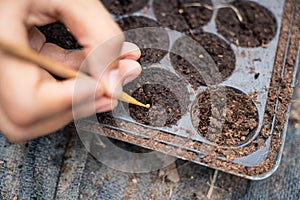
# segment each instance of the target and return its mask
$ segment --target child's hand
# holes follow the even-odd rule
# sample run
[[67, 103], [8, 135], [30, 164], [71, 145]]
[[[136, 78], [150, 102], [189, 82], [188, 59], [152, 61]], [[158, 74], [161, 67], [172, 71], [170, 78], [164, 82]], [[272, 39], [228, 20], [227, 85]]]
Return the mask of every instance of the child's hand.
[[[85, 58], [91, 53], [87, 60], [89, 73], [96, 79], [86, 80], [77, 80], [71, 79], [63, 81], [56, 81], [51, 75], [34, 64], [20, 60], [0, 52], [0, 129], [10, 141], [19, 142], [27, 140], [50, 133], [62, 127], [73, 119], [72, 102], [78, 110], [80, 117], [86, 117], [96, 111], [101, 112], [107, 111], [116, 105], [116, 100], [112, 100], [113, 92], [120, 93], [123, 84], [135, 78], [141, 71], [140, 65], [136, 61], [140, 55], [139, 49], [133, 44], [124, 43], [124, 38], [120, 29], [103, 6], [98, 0], [40, 0], [22, 1], [0, 0], [0, 38], [25, 48], [32, 48], [44, 55], [73, 68], [78, 69]], [[33, 26], [47, 24], [58, 20], [62, 21], [70, 30], [85, 50], [69, 52], [53, 44], [45, 43], [45, 37]], [[76, 98], [72, 100], [75, 84], [79, 81], [84, 82], [84, 88], [76, 91]], [[100, 44], [104, 44], [105, 52], [98, 49], [92, 51]], [[94, 98], [96, 86], [97, 88], [96, 102], [86, 101]], [[120, 60], [111, 64], [111, 60], [119, 57]], [[110, 64], [106, 70], [103, 64]], [[91, 109], [91, 104], [96, 106]]]

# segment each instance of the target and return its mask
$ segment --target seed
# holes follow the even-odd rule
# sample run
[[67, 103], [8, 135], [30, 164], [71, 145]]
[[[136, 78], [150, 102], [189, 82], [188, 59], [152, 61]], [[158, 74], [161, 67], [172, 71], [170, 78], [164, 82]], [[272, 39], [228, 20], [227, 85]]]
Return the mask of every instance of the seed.
[[199, 54], [198, 58], [199, 57], [201, 59], [205, 58], [204, 57], [204, 55], [203, 54]]
[[181, 14], [185, 11], [183, 9], [179, 9], [178, 12], [180, 14]]

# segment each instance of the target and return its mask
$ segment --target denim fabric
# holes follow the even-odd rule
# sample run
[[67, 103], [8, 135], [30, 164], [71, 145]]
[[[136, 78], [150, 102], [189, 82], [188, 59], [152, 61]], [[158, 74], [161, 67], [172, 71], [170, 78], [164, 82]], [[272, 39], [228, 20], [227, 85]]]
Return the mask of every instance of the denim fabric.
[[[2, 136], [0, 136], [0, 159], [1, 163], [0, 168], [0, 199], [7, 199], [86, 199], [170, 199], [205, 199], [210, 185], [214, 170], [195, 164], [179, 160], [177, 162], [178, 170], [181, 180], [177, 183], [172, 183], [158, 176], [158, 172], [139, 174], [132, 174], [116, 171], [103, 165], [87, 153], [81, 142], [75, 134], [70, 134], [71, 130], [67, 128], [49, 136], [37, 139], [25, 144], [12, 145]], [[283, 156], [281, 164], [279, 168], [271, 177], [261, 181], [250, 181], [221, 172], [219, 172], [212, 197], [214, 199], [300, 199], [300, 129], [295, 129], [291, 127], [288, 132]]]

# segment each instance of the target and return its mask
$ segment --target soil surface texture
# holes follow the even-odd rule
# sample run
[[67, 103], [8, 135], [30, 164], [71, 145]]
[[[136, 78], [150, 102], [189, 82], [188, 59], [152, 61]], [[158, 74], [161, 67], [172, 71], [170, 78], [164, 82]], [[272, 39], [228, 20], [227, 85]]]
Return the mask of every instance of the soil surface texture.
[[[117, 22], [122, 29], [125, 33], [126, 41], [133, 42], [141, 48], [142, 55], [139, 61], [142, 65], [148, 65], [159, 62], [167, 53], [169, 48], [169, 38], [167, 32], [160, 28], [159, 23], [149, 18], [141, 16], [131, 16], [129, 17], [121, 18]], [[145, 27], [149, 27], [145, 29], [139, 29]], [[148, 29], [150, 27], [157, 27], [153, 28]]]
[[[212, 16], [212, 10], [207, 8], [212, 6], [212, 2], [209, 0], [154, 0], [153, 7], [155, 15], [158, 20], [163, 26], [171, 28], [171, 29], [186, 33], [190, 32], [191, 29], [198, 29], [200, 28], [209, 22]], [[195, 6], [191, 4], [200, 4]]]
[[102, 0], [102, 2], [107, 9], [113, 14], [117, 16], [123, 15], [125, 14], [129, 14], [140, 10], [147, 5], [148, 1], [149, 0], [137, 0], [139, 1], [133, 0]]
[[131, 117], [140, 123], [153, 126], [160, 127], [175, 125], [181, 117], [187, 110], [189, 102], [189, 95], [185, 86], [184, 82], [179, 78], [170, 72], [159, 68], [152, 68], [143, 71], [141, 75], [132, 83], [131, 83], [123, 89], [128, 92], [131, 96], [144, 103], [151, 105], [150, 110], [139, 106], [129, 105], [129, 110]]
[[238, 46], [249, 47], [260, 47], [258, 46], [266, 47], [273, 38], [275, 37], [277, 29], [277, 25], [276, 20], [273, 14], [266, 8], [256, 3], [248, 1], [236, 1], [231, 4], [237, 8], [239, 12], [242, 17], [243, 21], [239, 21], [237, 15], [232, 8], [223, 8], [219, 10], [216, 19], [217, 28], [219, 33], [221, 34], [231, 42]]
[[[233, 72], [235, 68], [235, 61], [236, 63], [235, 55], [230, 45], [216, 35], [211, 33], [205, 33], [202, 32], [198, 33], [194, 33], [194, 38], [203, 48], [199, 48], [199, 51], [192, 60], [203, 59], [207, 56], [210, 56], [214, 65], [210, 64], [204, 65], [201, 63], [195, 65], [191, 64], [190, 59], [183, 58], [181, 55], [177, 55], [174, 53], [170, 53], [171, 62], [175, 70], [179, 72], [190, 83], [195, 90], [200, 86], [204, 86], [208, 85], [207, 78], [214, 78], [213, 74], [210, 75], [211, 69], [208, 67], [214, 67], [217, 73], [216, 79], [212, 81], [213, 85], [217, 84], [227, 79]], [[189, 47], [189, 44], [185, 44], [184, 40], [178, 39], [175, 43], [172, 48], [172, 52], [176, 52], [178, 48], [186, 49], [187, 52], [195, 52], [195, 47]], [[197, 63], [197, 61], [194, 62]]]
[[193, 124], [200, 134], [208, 140], [222, 146], [233, 146], [238, 145], [246, 141], [250, 135], [254, 132], [258, 125], [258, 114], [255, 105], [249, 97], [231, 88], [221, 88], [206, 90], [200, 94], [193, 108], [192, 115]]
[[65, 25], [59, 22], [56, 22], [51, 24], [39, 27], [37, 28], [45, 35], [46, 39], [46, 42], [53, 43], [58, 45], [63, 48], [68, 49], [77, 49], [81, 48], [77, 41], [73, 36], [68, 30], [65, 26]]

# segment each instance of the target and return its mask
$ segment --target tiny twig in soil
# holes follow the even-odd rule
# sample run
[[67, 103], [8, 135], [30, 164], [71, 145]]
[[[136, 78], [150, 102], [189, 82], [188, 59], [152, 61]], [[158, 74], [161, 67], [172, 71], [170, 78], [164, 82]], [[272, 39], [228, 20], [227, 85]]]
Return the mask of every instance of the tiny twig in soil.
[[96, 139], [97, 140], [96, 143], [97, 144], [101, 146], [102, 148], [106, 148], [106, 146], [103, 142], [98, 136]]
[[298, 99], [294, 100], [291, 100], [291, 103], [300, 103], [300, 100]]
[[210, 10], [213, 10], [213, 6], [207, 4], [197, 3], [189, 3], [182, 5], [185, 7], [204, 7]]
[[214, 173], [210, 186], [209, 190], [207, 194], [207, 198], [210, 199], [211, 199], [211, 197], [213, 193], [214, 188], [215, 186], [214, 185], [217, 179], [218, 174], [218, 170], [215, 170]]
[[[220, 4], [218, 5], [217, 5], [215, 9], [217, 10], [221, 8], [231, 8], [235, 13], [238, 18], [239, 21], [242, 22], [243, 22], [243, 18], [237, 7], [234, 6], [229, 4]], [[210, 10], [214, 10], [213, 6], [207, 4], [197, 3], [188, 3], [190, 4], [185, 4], [182, 6], [187, 7], [204, 7]]]
[[171, 184], [169, 194], [169, 195], [170, 200], [173, 194], [173, 186]]

